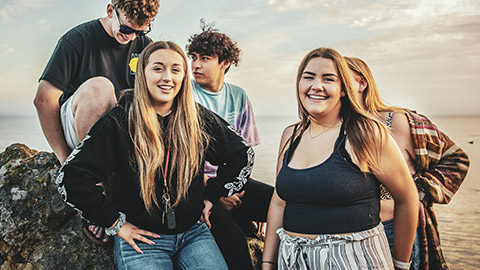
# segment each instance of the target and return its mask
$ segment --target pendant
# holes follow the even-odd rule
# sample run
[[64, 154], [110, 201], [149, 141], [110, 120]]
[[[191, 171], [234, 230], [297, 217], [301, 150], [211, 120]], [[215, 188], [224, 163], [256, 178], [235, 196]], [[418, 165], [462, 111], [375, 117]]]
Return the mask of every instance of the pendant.
[[162, 197], [162, 200], [164, 205], [164, 209], [165, 209], [162, 216], [162, 223], [164, 224], [166, 223], [168, 229], [175, 229], [176, 227], [176, 221], [175, 212], [170, 203], [170, 197], [168, 193], [164, 193]]

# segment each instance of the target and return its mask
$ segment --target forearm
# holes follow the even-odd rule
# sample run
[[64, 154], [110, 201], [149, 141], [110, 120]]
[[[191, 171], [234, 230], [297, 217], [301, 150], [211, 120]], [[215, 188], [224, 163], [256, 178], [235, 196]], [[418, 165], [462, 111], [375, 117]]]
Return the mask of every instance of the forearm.
[[[262, 261], [267, 261], [276, 263], [278, 256], [278, 249], [280, 241], [278, 236], [276, 232], [277, 229], [283, 227], [283, 214], [285, 206], [285, 202], [278, 198], [278, 194], [274, 193], [270, 205], [267, 218], [266, 238]], [[265, 264], [264, 267], [270, 267], [274, 265]]]
[[254, 155], [253, 149], [250, 147], [241, 143], [236, 144], [240, 146], [234, 153], [223, 158], [223, 164], [220, 164], [217, 171], [217, 177], [209, 179], [205, 191], [205, 197], [211, 201], [216, 201], [223, 196], [227, 197], [242, 191], [249, 177], [253, 167]]
[[415, 198], [411, 198], [413, 199], [403, 202], [399, 202], [395, 201], [394, 220], [394, 245], [393, 252], [394, 258], [400, 261], [405, 262], [409, 262], [418, 222], [418, 207], [419, 201]]

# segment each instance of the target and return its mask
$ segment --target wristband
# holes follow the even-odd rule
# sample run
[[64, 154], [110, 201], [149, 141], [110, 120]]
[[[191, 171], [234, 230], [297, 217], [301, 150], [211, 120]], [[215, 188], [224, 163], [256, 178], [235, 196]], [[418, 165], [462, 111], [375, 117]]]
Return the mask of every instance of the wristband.
[[397, 269], [398, 268], [407, 270], [411, 268], [410, 267], [411, 263], [409, 262], [403, 262], [399, 261], [394, 258], [393, 259], [394, 265]]
[[126, 220], [126, 216], [124, 213], [120, 212], [119, 213], [120, 215], [117, 222], [113, 228], [106, 228], [105, 231], [106, 234], [112, 236], [117, 234], [122, 226], [125, 224]]
[[277, 263], [270, 261], [262, 261], [262, 263], [266, 263], [271, 264], [276, 266], [277, 264]]

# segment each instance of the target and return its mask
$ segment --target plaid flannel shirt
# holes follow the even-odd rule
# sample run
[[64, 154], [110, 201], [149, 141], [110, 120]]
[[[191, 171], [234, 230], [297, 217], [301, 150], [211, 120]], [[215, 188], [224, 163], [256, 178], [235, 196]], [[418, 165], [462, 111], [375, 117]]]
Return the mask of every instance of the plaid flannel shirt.
[[408, 119], [410, 127], [416, 155], [415, 161], [416, 171], [414, 178], [420, 194], [420, 198], [425, 207], [426, 227], [420, 230], [421, 252], [422, 260], [421, 269], [448, 269], [443, 253], [441, 249], [438, 229], [436, 217], [432, 207], [434, 203], [448, 204], [465, 178], [469, 167], [470, 162], [467, 154], [452, 141], [447, 135], [442, 132], [425, 116], [412, 111], [406, 111], [406, 115]]

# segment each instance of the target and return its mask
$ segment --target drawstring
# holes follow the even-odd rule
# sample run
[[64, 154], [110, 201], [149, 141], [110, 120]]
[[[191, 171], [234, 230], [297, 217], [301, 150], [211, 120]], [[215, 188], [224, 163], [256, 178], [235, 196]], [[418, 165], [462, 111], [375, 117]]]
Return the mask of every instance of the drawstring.
[[[287, 269], [308, 269], [307, 264], [304, 257], [303, 256], [302, 249], [300, 245], [293, 241], [287, 241], [289, 242], [285, 242], [284, 248], [282, 250], [282, 258], [285, 258], [285, 262]], [[295, 268], [295, 264], [296, 266], [298, 262], [299, 268]]]

